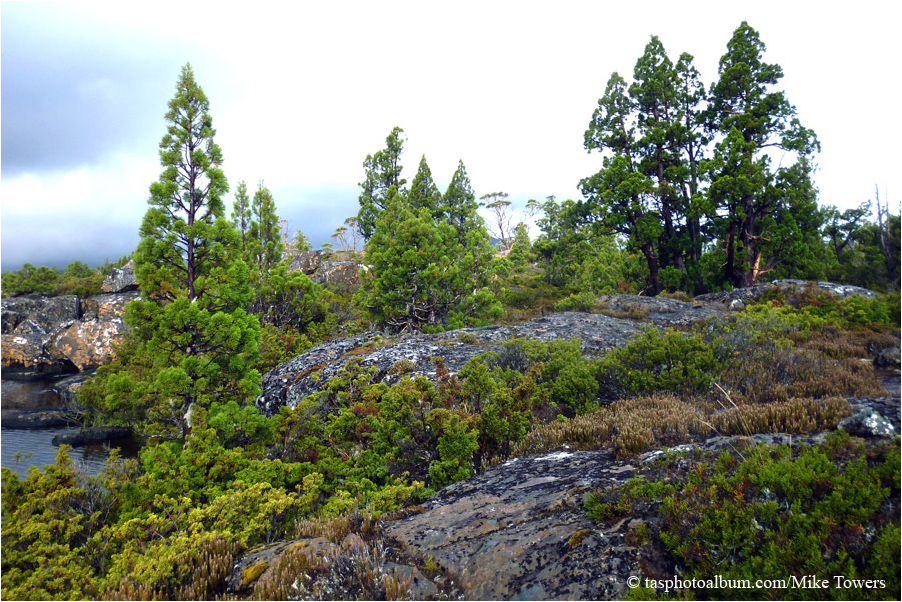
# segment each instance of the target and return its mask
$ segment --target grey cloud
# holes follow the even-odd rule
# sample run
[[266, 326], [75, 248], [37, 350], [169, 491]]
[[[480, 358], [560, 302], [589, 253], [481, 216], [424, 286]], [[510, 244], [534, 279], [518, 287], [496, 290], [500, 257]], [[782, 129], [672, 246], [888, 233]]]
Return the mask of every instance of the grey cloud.
[[14, 3], [3, 3], [0, 57], [2, 62], [2, 176], [9, 177], [27, 172], [64, 170], [99, 161], [113, 154], [132, 150], [153, 152], [163, 132], [163, 114], [183, 58], [170, 55], [164, 44], [141, 38], [125, 40], [107, 24], [104, 29], [79, 14], [65, 15], [63, 27], [56, 12], [70, 10], [59, 5], [18, 6]]

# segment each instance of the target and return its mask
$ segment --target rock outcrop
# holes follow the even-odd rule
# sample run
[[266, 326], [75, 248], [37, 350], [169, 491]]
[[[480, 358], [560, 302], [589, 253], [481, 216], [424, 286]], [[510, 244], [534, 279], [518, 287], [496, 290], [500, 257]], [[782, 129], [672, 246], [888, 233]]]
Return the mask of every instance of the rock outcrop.
[[73, 295], [54, 297], [21, 297], [2, 300], [2, 371], [4, 378], [29, 379], [46, 378], [68, 373], [88, 370], [99, 366], [112, 351], [113, 345], [121, 339], [127, 328], [122, 319], [125, 305], [140, 296], [137, 290], [97, 295], [83, 299]]
[[363, 366], [377, 368], [376, 382], [394, 383], [404, 375], [435, 377], [436, 367], [433, 358], [441, 358], [450, 374], [456, 373], [472, 358], [484, 352], [501, 350], [503, 342], [517, 338], [524, 338], [543, 341], [580, 339], [583, 354], [598, 356], [627, 343], [642, 328], [637, 323], [604, 315], [560, 312], [511, 326], [472, 328], [431, 335], [405, 335], [389, 340], [379, 333], [370, 332], [321, 344], [277, 367], [263, 376], [262, 394], [256, 403], [260, 410], [271, 415], [284, 405], [293, 408], [308, 395], [321, 389], [323, 384], [345, 367], [352, 358], [358, 358]]
[[382, 532], [406, 555], [419, 559], [430, 557], [461, 587], [467, 599], [495, 600], [610, 599], [622, 598], [627, 590], [626, 578], [639, 572], [639, 550], [623, 541], [631, 525], [625, 520], [609, 528], [600, 528], [591, 522], [583, 508], [584, 496], [597, 489], [632, 479], [636, 467], [627, 462], [618, 461], [607, 451], [581, 452], [562, 451], [544, 455], [516, 458], [477, 477], [449, 486], [423, 505], [424, 513], [386, 524]]
[[351, 251], [326, 252], [320, 250], [294, 254], [289, 264], [289, 271], [299, 271], [310, 277], [315, 282], [343, 290], [356, 290], [360, 285], [360, 273], [367, 268], [360, 263], [363, 254]]
[[820, 292], [828, 293], [839, 300], [854, 295], [861, 295], [867, 298], [875, 298], [875, 293], [868, 289], [850, 285], [843, 285], [827, 282], [809, 282], [801, 280], [783, 279], [767, 283], [758, 284], [750, 287], [725, 292], [705, 294], [695, 297], [695, 301], [721, 303], [729, 306], [733, 301], [738, 300], [744, 303], [754, 302], [760, 299], [767, 293], [774, 290], [780, 290], [791, 293], [795, 293], [812, 286]]
[[598, 298], [599, 304], [604, 307], [603, 312], [628, 319], [652, 322], [658, 324], [672, 326], [687, 326], [694, 322], [701, 321], [717, 316], [723, 316], [727, 311], [723, 305], [708, 303], [700, 300], [687, 302], [661, 297], [650, 297], [620, 294], [604, 295]]
[[[609, 451], [576, 451], [562, 450], [542, 455], [519, 457], [492, 468], [477, 477], [448, 486], [422, 505], [422, 511], [412, 516], [383, 524], [382, 531], [390, 544], [396, 546], [408, 563], [417, 564], [430, 557], [461, 589], [465, 598], [486, 600], [623, 599], [628, 592], [627, 578], [640, 575], [640, 552], [625, 535], [642, 520], [628, 517], [608, 527], [593, 522], [587, 517], [583, 502], [588, 493], [626, 482], [641, 472], [640, 468], [664, 456], [664, 450], [650, 450], [630, 460], [617, 460]], [[797, 436], [777, 433], [740, 437], [717, 436], [698, 443], [678, 446], [671, 451], [709, 451], [734, 450], [756, 445], [816, 445], [825, 443], [827, 433]], [[868, 437], [897, 435], [901, 416], [898, 398], [850, 400], [869, 430], [850, 434]]]
[[101, 293], [113, 293], [135, 291], [140, 289], [135, 277], [133, 262], [129, 262], [121, 268], [113, 268], [110, 274], [105, 280], [101, 288]]

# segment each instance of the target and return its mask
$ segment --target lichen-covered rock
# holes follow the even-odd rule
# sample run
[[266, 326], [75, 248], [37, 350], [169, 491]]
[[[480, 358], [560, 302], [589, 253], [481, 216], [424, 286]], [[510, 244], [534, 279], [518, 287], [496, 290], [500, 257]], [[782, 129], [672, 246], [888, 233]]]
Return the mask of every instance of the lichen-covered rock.
[[0, 303], [2, 318], [2, 333], [7, 334], [12, 333], [21, 322], [31, 320], [38, 324], [46, 332], [50, 333], [57, 329], [59, 324], [80, 319], [81, 311], [79, 298], [73, 294], [55, 297], [19, 297], [3, 299]]
[[111, 321], [94, 320], [86, 322], [77, 322], [57, 333], [51, 340], [48, 347], [49, 356], [53, 359], [70, 362], [79, 371], [89, 370], [100, 366], [106, 357], [112, 354], [114, 345], [122, 340], [127, 328], [120, 318]]
[[[433, 600], [439, 588], [416, 567], [388, 560], [382, 541], [366, 542], [356, 533], [350, 533], [338, 545], [323, 537], [303, 538], [255, 548], [244, 554], [235, 565], [226, 585], [229, 593], [257, 598], [267, 594], [288, 592], [292, 599], [372, 599], [371, 594], [384, 594], [386, 581], [394, 581], [404, 597], [387, 599]], [[293, 572], [287, 566], [306, 567]], [[302, 563], [297, 561], [298, 556], [307, 557]]]
[[838, 428], [842, 428], [852, 435], [869, 438], [883, 437], [888, 438], [895, 437], [899, 432], [891, 422], [875, 411], [869, 409], [857, 413], [843, 420], [838, 424]]
[[770, 291], [779, 289], [786, 292], [796, 293], [804, 289], [812, 286], [820, 292], [827, 293], [838, 299], [842, 299], [852, 295], [861, 295], [867, 298], [875, 298], [875, 293], [868, 289], [850, 285], [843, 285], [827, 282], [809, 282], [801, 280], [782, 279], [767, 283], [756, 284], [750, 287], [723, 292], [703, 294], [695, 297], [696, 301], [719, 303], [729, 305], [737, 299], [745, 303], [754, 302], [761, 299], [764, 295]]
[[35, 380], [75, 371], [74, 365], [65, 358], [52, 358], [45, 354], [44, 349], [46, 341], [46, 335], [35, 334], [30, 336], [23, 336], [16, 334], [2, 334], [2, 357], [0, 357], [0, 369], [4, 378], [20, 380]]
[[668, 325], [688, 325], [694, 322], [702, 321], [714, 316], [722, 316], [725, 312], [723, 307], [718, 304], [712, 304], [699, 301], [685, 302], [662, 297], [649, 297], [632, 295], [616, 294], [599, 296], [598, 301], [604, 308], [604, 313], [611, 313], [617, 317]]
[[[500, 351], [503, 342], [517, 338], [525, 338], [543, 341], [579, 339], [584, 354], [598, 356], [625, 344], [640, 331], [640, 326], [634, 322], [603, 315], [562, 312], [510, 326], [472, 328], [431, 335], [407, 335], [388, 340], [373, 332], [323, 343], [278, 366], [263, 376], [262, 394], [257, 401], [258, 408], [270, 416], [283, 406], [293, 408], [307, 396], [318, 391], [353, 358], [358, 358], [363, 366], [376, 368], [375, 382], [393, 383], [405, 375], [435, 378], [436, 370], [433, 358], [440, 357], [449, 373], [455, 374], [472, 358], [486, 351]], [[406, 366], [403, 371], [391, 369], [400, 365]]]
[[323, 251], [308, 251], [310, 252], [298, 253], [293, 255], [289, 264], [289, 271], [294, 272], [299, 271], [309, 276], [313, 274], [320, 266], [323, 260]]
[[619, 599], [627, 594], [627, 577], [639, 574], [639, 550], [623, 541], [629, 527], [627, 519], [607, 528], [593, 523], [587, 516], [583, 506], [584, 496], [597, 489], [625, 482], [634, 475], [635, 467], [628, 462], [618, 461], [608, 451], [564, 452], [516, 458], [477, 477], [449, 486], [423, 505], [425, 511], [414, 516], [387, 523], [383, 527], [383, 533], [407, 555], [417, 559], [432, 558], [445, 574], [452, 577], [468, 599], [494, 600]]
[[899, 347], [889, 347], [881, 350], [874, 359], [874, 365], [879, 368], [892, 368], [899, 369], [902, 362], [902, 354]]
[[324, 261], [316, 272], [312, 274], [311, 279], [315, 282], [328, 285], [346, 290], [356, 290], [360, 285], [359, 272], [360, 274], [360, 264], [353, 261]]
[[104, 281], [101, 287], [101, 293], [114, 293], [134, 291], [138, 290], [139, 286], [135, 278], [133, 261], [120, 268], [113, 268], [110, 274]]
[[103, 294], [87, 297], [82, 303], [82, 314], [81, 319], [84, 321], [91, 321], [95, 320], [104, 321], [112, 321], [117, 320], [121, 321], [127, 303], [140, 298], [140, 294], [137, 290], [117, 293]]
[[5, 378], [29, 379], [42, 378], [71, 372], [88, 370], [97, 367], [112, 353], [113, 347], [128, 330], [122, 319], [126, 303], [140, 296], [137, 291], [92, 296], [82, 300], [73, 295], [50, 298], [16, 298], [3, 300], [3, 333], [2, 371]]

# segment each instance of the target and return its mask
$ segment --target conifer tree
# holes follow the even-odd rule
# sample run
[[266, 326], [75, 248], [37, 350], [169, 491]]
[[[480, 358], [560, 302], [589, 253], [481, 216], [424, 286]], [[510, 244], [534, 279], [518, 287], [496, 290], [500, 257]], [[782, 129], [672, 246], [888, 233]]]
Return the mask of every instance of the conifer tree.
[[247, 241], [251, 220], [251, 211], [250, 200], [247, 193], [247, 188], [246, 184], [242, 179], [237, 182], [235, 198], [233, 202], [232, 219], [233, 226], [238, 229], [241, 235], [241, 249], [242, 253], [246, 253]]
[[442, 198], [442, 211], [444, 219], [454, 226], [460, 235], [461, 242], [463, 242], [463, 234], [471, 227], [470, 223], [477, 211], [479, 205], [477, 201], [463, 162], [461, 159], [446, 192]]
[[[805, 250], [796, 244], [812, 234], [812, 228], [805, 226], [806, 222], [819, 227], [812, 218], [817, 214], [816, 192], [810, 181], [811, 165], [810, 156], [820, 148], [814, 132], [803, 127], [796, 116], [796, 109], [776, 87], [783, 74], [781, 66], [762, 61], [765, 46], [755, 30], [744, 21], [735, 31], [719, 64], [719, 80], [710, 88], [711, 104], [707, 114], [711, 125], [719, 135], [713, 158], [708, 164], [711, 204], [721, 217], [715, 222], [715, 233], [726, 246], [725, 276], [738, 288], [754, 285], [761, 275], [773, 269], [784, 256]], [[767, 149], [780, 149], [796, 159], [795, 163], [773, 169]]]
[[406, 180], [401, 178], [402, 166], [400, 162], [404, 142], [403, 131], [400, 127], [395, 127], [386, 139], [386, 148], [366, 157], [363, 165], [365, 170], [365, 181], [360, 183], [361, 191], [359, 198], [360, 210], [358, 214], [358, 225], [361, 233], [366, 241], [374, 234], [376, 220], [380, 212], [385, 209], [388, 200], [392, 195], [391, 191], [393, 187], [399, 194], [406, 194], [404, 187]]
[[271, 191], [260, 181], [252, 201], [251, 208], [252, 219], [249, 230], [249, 238], [251, 242], [248, 247], [249, 255], [248, 261], [256, 268], [258, 274], [262, 277], [281, 261], [283, 248], [278, 217], [274, 200]]
[[[451, 224], [439, 204], [441, 200], [424, 157], [410, 193], [402, 194], [393, 186], [389, 201], [376, 220], [373, 234], [366, 244], [366, 263], [373, 268], [365, 282], [358, 299], [375, 322], [393, 331], [416, 331], [458, 327], [497, 315], [500, 309], [487, 287], [487, 268], [492, 256], [486, 229], [474, 206], [465, 214], [466, 198], [455, 207], [460, 227]], [[462, 190], [470, 190], [461, 162], [457, 179]]]
[[432, 177], [431, 171], [426, 160], [425, 155], [423, 155], [420, 162], [417, 173], [412, 181], [411, 188], [407, 196], [407, 204], [416, 215], [422, 207], [426, 209], [432, 214], [434, 219], [439, 220], [443, 217], [441, 208], [442, 200], [441, 194], [435, 184]]
[[186, 434], [190, 425], [190, 410], [195, 403], [207, 406], [214, 401], [233, 399], [244, 401], [257, 393], [259, 375], [253, 368], [259, 340], [259, 326], [256, 318], [247, 314], [244, 308], [253, 296], [246, 265], [241, 256], [239, 232], [226, 220], [222, 197], [229, 189], [222, 167], [222, 153], [215, 141], [207, 97], [195, 80], [190, 65], [184, 65], [165, 118], [169, 128], [160, 145], [160, 157], [163, 170], [158, 181], [151, 185], [149, 206], [140, 230], [141, 240], [135, 255], [135, 273], [142, 290], [142, 300], [128, 305], [126, 316], [151, 367], [141, 387], [148, 402], [147, 417], [162, 435]]

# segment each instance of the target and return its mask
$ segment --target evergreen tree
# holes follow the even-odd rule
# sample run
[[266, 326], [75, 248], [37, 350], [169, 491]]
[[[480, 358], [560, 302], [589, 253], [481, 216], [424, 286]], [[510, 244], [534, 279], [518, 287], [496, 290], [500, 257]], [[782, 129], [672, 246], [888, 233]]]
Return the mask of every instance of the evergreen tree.
[[[711, 126], [719, 135], [713, 158], [708, 164], [712, 210], [717, 212], [713, 231], [726, 248], [724, 274], [737, 288], [755, 284], [761, 275], [771, 270], [783, 259], [791, 255], [794, 244], [810, 235], [817, 211], [815, 190], [810, 181], [812, 166], [809, 157], [820, 148], [814, 132], [802, 126], [796, 116], [796, 109], [776, 87], [783, 74], [779, 65], [766, 63], [761, 59], [766, 48], [755, 31], [744, 21], [735, 31], [719, 64], [719, 79], [711, 88], [708, 115]], [[796, 163], [772, 169], [769, 149], [777, 149], [798, 157]]]
[[135, 273], [142, 290], [142, 299], [127, 306], [126, 319], [139, 341], [145, 364], [152, 367], [141, 375], [148, 419], [165, 435], [185, 435], [190, 425], [190, 408], [195, 404], [208, 405], [217, 400], [231, 399], [246, 400], [258, 391], [259, 374], [253, 369], [259, 338], [259, 324], [244, 309], [252, 298], [247, 267], [241, 258], [239, 233], [225, 218], [222, 197], [229, 189], [222, 167], [222, 152], [215, 142], [208, 100], [196, 80], [189, 64], [182, 71], [166, 117], [168, 129], [160, 144], [161, 176], [150, 188], [149, 207], [140, 230], [141, 240], [135, 255]]
[[[448, 222], [438, 204], [441, 200], [424, 158], [411, 192], [403, 196], [394, 187], [385, 209], [378, 216], [374, 233], [365, 246], [367, 264], [373, 266], [358, 299], [374, 321], [394, 331], [414, 331], [456, 328], [497, 315], [500, 309], [487, 287], [488, 264], [492, 257], [488, 234], [482, 221], [472, 205], [469, 212], [464, 214], [465, 202], [455, 206], [460, 228]], [[462, 189], [470, 189], [461, 165], [459, 181]]]
[[[465, 232], [472, 217], [476, 212], [479, 206], [462, 160], [461, 159], [446, 192], [442, 198], [442, 206], [443, 218], [451, 224], [460, 233]], [[463, 236], [460, 241], [463, 242]]]
[[442, 312], [440, 293], [443, 278], [456, 269], [446, 249], [456, 238], [456, 232], [446, 223], [436, 223], [427, 209], [421, 208], [418, 214], [414, 213], [403, 198], [395, 191], [376, 221], [373, 235], [366, 244], [366, 263], [372, 266], [372, 277], [367, 280], [364, 289], [363, 305], [374, 320], [393, 331], [402, 332], [418, 331], [441, 324]]
[[241, 233], [241, 247], [242, 253], [246, 253], [247, 243], [247, 239], [250, 228], [251, 218], [251, 211], [250, 200], [247, 193], [247, 185], [243, 180], [239, 180], [236, 187], [235, 199], [233, 203], [232, 218], [232, 224]]
[[629, 95], [627, 82], [615, 72], [608, 81], [605, 93], [600, 100], [584, 137], [584, 143], [587, 150], [607, 151], [611, 153], [603, 158], [601, 171], [582, 180], [579, 187], [587, 201], [573, 210], [602, 230], [624, 235], [631, 246], [643, 253], [649, 268], [649, 286], [655, 295], [662, 290], [659, 279], [660, 261], [659, 240], [663, 231], [660, 215], [655, 207], [654, 182], [639, 170], [640, 150], [633, 113], [634, 104]]
[[434, 182], [432, 176], [431, 171], [426, 161], [425, 155], [423, 155], [420, 162], [417, 173], [412, 181], [411, 188], [407, 196], [407, 204], [416, 215], [422, 207], [426, 209], [432, 214], [434, 219], [438, 220], [442, 219], [442, 199], [441, 194]]
[[252, 219], [249, 230], [248, 261], [254, 266], [261, 278], [282, 260], [282, 243], [278, 217], [274, 200], [271, 191], [260, 181], [254, 195], [251, 207]]
[[401, 178], [402, 166], [400, 162], [400, 158], [403, 151], [403, 130], [399, 127], [395, 127], [386, 139], [386, 148], [366, 157], [363, 165], [365, 170], [365, 180], [359, 184], [362, 190], [359, 198], [360, 210], [358, 214], [358, 221], [360, 232], [366, 241], [374, 234], [376, 220], [380, 212], [385, 209], [388, 200], [391, 196], [391, 191], [394, 187], [398, 193], [404, 194], [405, 179]]

